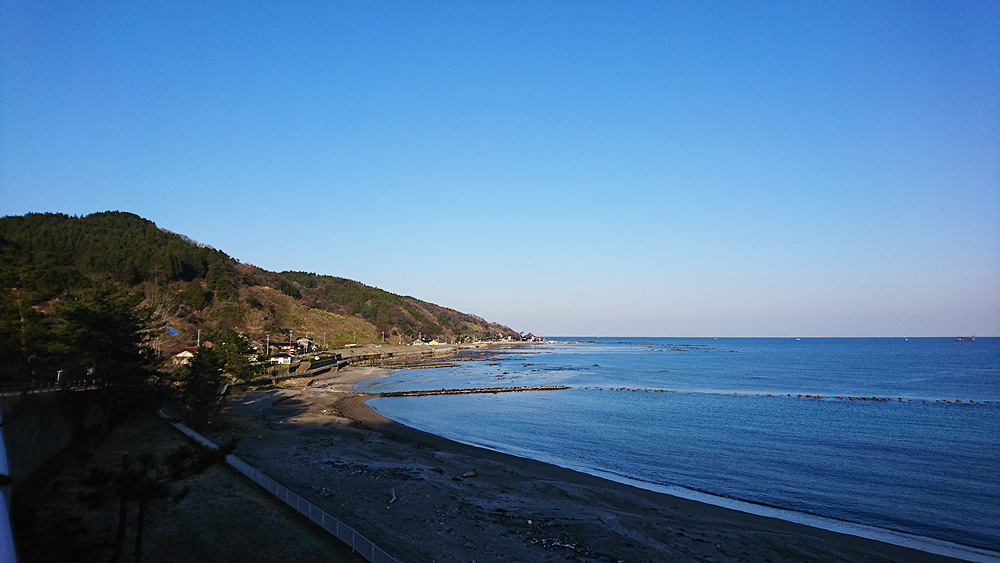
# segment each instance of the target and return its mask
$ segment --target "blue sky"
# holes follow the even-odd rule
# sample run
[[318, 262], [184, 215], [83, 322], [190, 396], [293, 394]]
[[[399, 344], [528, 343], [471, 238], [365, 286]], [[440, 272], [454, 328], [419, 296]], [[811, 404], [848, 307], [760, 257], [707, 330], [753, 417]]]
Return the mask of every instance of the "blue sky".
[[680, 2], [387, 3], [11, 2], [0, 6], [0, 215], [51, 211], [79, 215], [111, 209], [131, 211], [262, 268], [337, 275], [479, 315], [526, 332], [551, 335], [842, 336], [1000, 335], [1000, 2]]

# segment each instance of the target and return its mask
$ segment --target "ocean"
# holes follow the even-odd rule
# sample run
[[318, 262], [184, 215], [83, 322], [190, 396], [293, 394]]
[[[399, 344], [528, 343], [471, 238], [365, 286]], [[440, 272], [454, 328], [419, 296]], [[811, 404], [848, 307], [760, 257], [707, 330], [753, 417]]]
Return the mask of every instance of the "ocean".
[[957, 342], [954, 338], [559, 338], [582, 343], [537, 345], [519, 349], [464, 352], [458, 367], [405, 370], [357, 385], [366, 393], [462, 388], [566, 385], [568, 390], [487, 394], [375, 398], [368, 405], [398, 422], [458, 441], [534, 459], [689, 498], [975, 560], [1000, 559], [1000, 363], [1000, 337]]

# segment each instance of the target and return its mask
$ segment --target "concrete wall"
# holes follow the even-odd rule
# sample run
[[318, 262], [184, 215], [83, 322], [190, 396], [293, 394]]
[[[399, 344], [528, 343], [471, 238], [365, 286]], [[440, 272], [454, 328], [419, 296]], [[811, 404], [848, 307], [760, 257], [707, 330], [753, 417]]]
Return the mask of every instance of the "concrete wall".
[[85, 432], [98, 426], [104, 418], [97, 391], [59, 391], [53, 392], [13, 395], [0, 397], [0, 417], [2, 421], [3, 443], [6, 447], [7, 461], [12, 484], [15, 489], [46, 461], [62, 451]]
[[383, 360], [394, 359], [422, 357], [451, 354], [455, 353], [461, 350], [479, 348], [488, 348], [487, 344], [481, 343], [471, 344], [428, 345], [408, 346], [366, 346], [353, 348], [339, 349], [335, 351], [342, 360], [346, 360], [352, 364], [361, 364], [376, 363]]

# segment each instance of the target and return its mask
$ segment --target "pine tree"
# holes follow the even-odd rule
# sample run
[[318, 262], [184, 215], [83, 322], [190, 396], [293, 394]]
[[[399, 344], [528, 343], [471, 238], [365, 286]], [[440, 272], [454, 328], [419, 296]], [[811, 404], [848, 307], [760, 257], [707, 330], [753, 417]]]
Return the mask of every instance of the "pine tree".
[[224, 365], [223, 360], [214, 348], [200, 347], [180, 374], [180, 397], [188, 408], [188, 421], [197, 426], [207, 422], [218, 398], [219, 393], [225, 382], [223, 377]]
[[109, 281], [97, 281], [81, 292], [79, 296], [63, 301], [57, 309], [65, 323], [57, 332], [58, 342], [62, 347], [63, 365], [75, 367], [97, 381], [107, 400], [108, 409], [104, 427], [105, 432], [110, 428], [110, 424], [136, 407], [156, 402], [161, 398], [162, 382], [160, 368], [163, 360], [151, 345], [155, 327], [152, 309], [138, 307], [139, 296], [122, 290]]

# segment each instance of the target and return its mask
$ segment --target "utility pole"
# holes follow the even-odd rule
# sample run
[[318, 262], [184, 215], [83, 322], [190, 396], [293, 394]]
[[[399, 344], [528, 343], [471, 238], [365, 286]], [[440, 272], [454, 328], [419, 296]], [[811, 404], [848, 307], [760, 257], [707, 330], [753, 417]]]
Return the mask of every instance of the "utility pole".
[[197, 347], [200, 347], [200, 335], [201, 329], [197, 329]]

